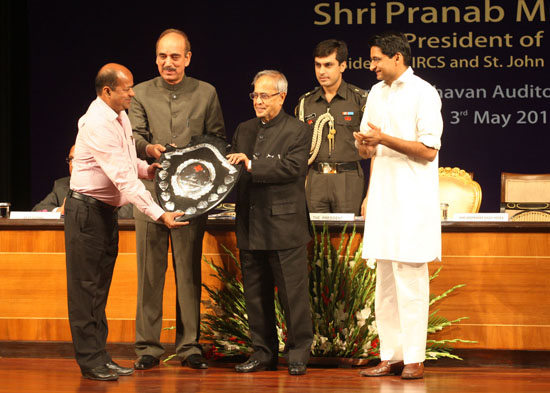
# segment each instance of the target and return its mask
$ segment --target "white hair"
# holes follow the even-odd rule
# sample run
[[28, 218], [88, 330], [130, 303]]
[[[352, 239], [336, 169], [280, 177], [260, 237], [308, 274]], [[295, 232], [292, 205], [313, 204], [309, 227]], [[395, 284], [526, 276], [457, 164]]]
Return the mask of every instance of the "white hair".
[[288, 87], [288, 83], [286, 77], [280, 72], [276, 70], [264, 70], [257, 73], [254, 78], [252, 82], [252, 86], [254, 86], [259, 78], [264, 76], [268, 76], [272, 78], [274, 87], [279, 93], [287, 93]]

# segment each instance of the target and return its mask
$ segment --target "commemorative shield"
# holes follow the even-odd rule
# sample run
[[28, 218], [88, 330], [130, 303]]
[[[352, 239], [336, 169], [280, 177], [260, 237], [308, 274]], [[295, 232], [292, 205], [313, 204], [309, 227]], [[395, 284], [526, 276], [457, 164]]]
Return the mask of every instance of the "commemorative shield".
[[224, 200], [238, 181], [242, 165], [231, 165], [225, 157], [227, 149], [225, 141], [213, 136], [202, 135], [193, 137], [188, 145], [182, 148], [175, 148], [171, 146], [166, 146], [166, 150], [161, 156], [159, 160], [161, 167], [155, 174], [155, 187], [160, 206], [167, 212], [184, 212], [183, 216], [179, 217], [177, 221], [186, 221], [206, 213], [214, 208]]

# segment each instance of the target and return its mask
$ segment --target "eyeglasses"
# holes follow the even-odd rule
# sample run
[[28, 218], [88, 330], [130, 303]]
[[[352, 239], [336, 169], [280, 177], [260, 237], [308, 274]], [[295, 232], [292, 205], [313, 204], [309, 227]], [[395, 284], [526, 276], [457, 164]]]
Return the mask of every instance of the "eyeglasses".
[[263, 101], [265, 101], [272, 97], [277, 95], [281, 93], [279, 92], [275, 93], [270, 95], [271, 94], [263, 93], [259, 93], [253, 92], [249, 94], [250, 99], [253, 100], [259, 98]]
[[70, 164], [74, 157], [71, 157], [69, 156], [65, 158], [66, 163], [69, 164]]

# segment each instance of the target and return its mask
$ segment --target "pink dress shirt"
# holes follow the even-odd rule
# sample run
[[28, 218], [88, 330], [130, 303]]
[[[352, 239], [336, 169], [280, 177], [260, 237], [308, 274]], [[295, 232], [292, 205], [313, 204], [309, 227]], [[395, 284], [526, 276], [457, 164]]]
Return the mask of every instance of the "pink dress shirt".
[[76, 141], [70, 185], [71, 190], [87, 195], [113, 206], [121, 206], [129, 202], [133, 204], [144, 213], [156, 221], [164, 213], [163, 209], [155, 203], [152, 197], [143, 184], [138, 178], [148, 178], [147, 168], [149, 166], [146, 161], [137, 158], [134, 140], [132, 134], [132, 128], [126, 112], [122, 110], [119, 115], [99, 97], [90, 104], [85, 115], [80, 118], [78, 124], [79, 129]]

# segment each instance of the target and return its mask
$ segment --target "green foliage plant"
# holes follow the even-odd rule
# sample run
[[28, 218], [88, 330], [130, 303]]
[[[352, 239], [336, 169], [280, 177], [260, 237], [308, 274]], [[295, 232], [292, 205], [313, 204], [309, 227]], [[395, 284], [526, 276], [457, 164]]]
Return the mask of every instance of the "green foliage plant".
[[[326, 223], [319, 235], [313, 225], [314, 237], [309, 265], [309, 277], [311, 308], [313, 322], [314, 338], [311, 352], [313, 357], [358, 359], [363, 361], [379, 357], [379, 342], [375, 319], [374, 307], [376, 275], [375, 260], [364, 260], [361, 255], [362, 249], [362, 241], [355, 249], [351, 246], [356, 235], [355, 225], [348, 236], [346, 226], [342, 230], [339, 243], [337, 247], [332, 244], [328, 227]], [[204, 258], [204, 260], [214, 271], [213, 275], [221, 282], [221, 288], [211, 288], [204, 284], [202, 285], [210, 296], [205, 305], [209, 312], [203, 315], [201, 326], [202, 338], [212, 344], [208, 356], [215, 359], [252, 353], [242, 282], [224, 266], [218, 266]], [[465, 285], [459, 284], [439, 295], [431, 295], [426, 358], [432, 360], [444, 357], [462, 360], [451, 352], [453, 343], [470, 341], [459, 339], [436, 340], [429, 338], [434, 334], [468, 317], [461, 317], [451, 321], [437, 314], [439, 310], [433, 309], [433, 305]], [[277, 329], [282, 353], [286, 334], [286, 329], [282, 307], [275, 292], [275, 307], [278, 324]], [[222, 246], [234, 264], [240, 269], [240, 262], [230, 250]], [[441, 271], [441, 267], [430, 277], [430, 281], [437, 277]]]

